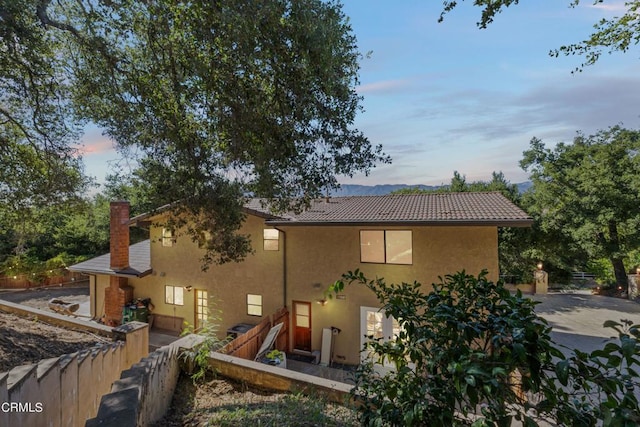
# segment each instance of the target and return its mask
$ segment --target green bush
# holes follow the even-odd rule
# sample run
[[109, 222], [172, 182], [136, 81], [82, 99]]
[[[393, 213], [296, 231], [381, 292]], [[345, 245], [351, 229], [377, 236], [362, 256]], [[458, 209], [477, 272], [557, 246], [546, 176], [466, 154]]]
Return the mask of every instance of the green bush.
[[[535, 315], [533, 302], [519, 294], [513, 296], [505, 288], [486, 279], [486, 271], [475, 278], [463, 272], [448, 276], [429, 293], [424, 293], [419, 282], [387, 285], [382, 278], [369, 281], [358, 271], [344, 277], [349, 282], [360, 282], [373, 290], [382, 304], [386, 314], [398, 320], [402, 329], [399, 335], [389, 340], [370, 340], [370, 347], [375, 360], [361, 365], [356, 373], [355, 397], [363, 402], [362, 421], [369, 425], [418, 425], [445, 426], [473, 424], [472, 415], [479, 413], [481, 421], [487, 425], [510, 425], [512, 417], [527, 420], [520, 390], [539, 392], [543, 367], [550, 364], [554, 356], [560, 357], [561, 353], [552, 346], [549, 336], [550, 327]], [[377, 374], [373, 363], [387, 360], [393, 363], [395, 369], [383, 375]], [[337, 290], [345, 284], [339, 281], [331, 290]], [[516, 384], [515, 377], [523, 379]]]
[[603, 325], [618, 332], [617, 338], [609, 339], [602, 349], [597, 349], [590, 353], [573, 350], [571, 357], [556, 364], [557, 379], [563, 387], [549, 390], [556, 393], [558, 407], [556, 420], [567, 425], [584, 426], [602, 425], [606, 427], [613, 426], [640, 426], [640, 408], [638, 404], [638, 394], [640, 390], [640, 383], [637, 369], [640, 367], [640, 326], [628, 320], [621, 320], [620, 322], [608, 321]]
[[191, 348], [182, 350], [180, 357], [187, 364], [186, 369], [190, 375], [194, 383], [205, 380], [210, 375], [216, 375], [209, 362], [210, 353], [219, 349], [229, 342], [228, 338], [222, 339], [219, 338], [220, 313], [210, 304], [208, 308], [208, 315], [207, 319], [201, 327], [197, 328], [191, 324], [185, 321], [185, 327], [181, 335], [184, 336], [194, 334], [201, 338], [200, 342]]
[[[587, 355], [576, 350], [569, 359], [551, 342], [549, 324], [534, 313], [536, 303], [518, 293], [512, 294], [499, 283], [488, 282], [485, 271], [475, 277], [462, 272], [446, 276], [426, 294], [419, 282], [387, 285], [383, 279], [369, 280], [356, 269], [329, 287], [328, 294], [341, 292], [347, 284], [356, 282], [366, 286], [375, 293], [387, 316], [393, 316], [402, 327], [399, 334], [387, 340], [370, 338], [366, 350], [371, 357], [358, 367], [353, 395], [361, 404], [361, 420], [365, 425], [414, 426], [418, 425], [441, 426], [510, 426], [514, 418], [526, 426], [537, 426], [540, 421], [576, 426], [617, 426], [638, 425], [637, 375], [634, 369], [638, 364], [638, 327], [627, 324], [607, 323], [618, 331], [620, 337], [599, 350]], [[394, 367], [390, 370], [379, 370], [381, 362]]]

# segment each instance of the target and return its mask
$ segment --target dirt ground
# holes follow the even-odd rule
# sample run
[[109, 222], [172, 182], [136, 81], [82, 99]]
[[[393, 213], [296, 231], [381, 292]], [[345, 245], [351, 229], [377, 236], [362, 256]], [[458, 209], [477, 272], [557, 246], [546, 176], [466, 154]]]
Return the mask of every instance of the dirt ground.
[[[101, 342], [108, 342], [108, 339], [82, 331], [77, 331], [50, 325], [36, 318], [25, 318], [0, 311], [0, 372], [5, 372], [17, 366], [34, 363], [40, 360], [59, 356], [92, 347]], [[64, 297], [65, 301], [74, 302], [88, 301], [88, 289], [76, 288], [49, 288], [0, 294], [0, 298], [13, 302], [49, 311], [47, 304], [49, 299], [54, 298]]]

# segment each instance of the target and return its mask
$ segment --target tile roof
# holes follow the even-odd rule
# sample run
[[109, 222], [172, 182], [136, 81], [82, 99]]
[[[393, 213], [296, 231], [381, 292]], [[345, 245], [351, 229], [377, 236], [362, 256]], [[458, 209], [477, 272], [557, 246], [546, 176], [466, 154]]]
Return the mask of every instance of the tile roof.
[[[533, 221], [530, 216], [498, 192], [467, 192], [465, 193], [433, 193], [398, 195], [336, 197], [314, 201], [309, 209], [298, 214], [289, 213], [276, 216], [258, 199], [251, 199], [245, 205], [245, 209], [248, 213], [264, 217], [269, 225], [352, 225], [361, 224], [398, 225], [402, 224], [425, 225], [482, 225], [523, 227], [530, 226]], [[115, 271], [110, 268], [110, 253], [70, 266], [69, 270], [90, 274], [100, 274], [130, 277], [142, 277], [151, 273], [150, 258], [150, 239], [129, 246], [130, 268], [123, 270]], [[154, 214], [142, 214], [130, 220], [131, 225]]]
[[129, 246], [129, 258], [130, 266], [128, 269], [116, 271], [110, 268], [110, 254], [108, 253], [71, 266], [70, 265], [69, 270], [89, 274], [100, 274], [130, 277], [142, 277], [151, 273], [150, 258], [150, 240], [146, 240]]
[[497, 192], [464, 192], [462, 193], [432, 193], [399, 195], [338, 197], [314, 201], [310, 209], [298, 214], [289, 213], [266, 222], [274, 225], [335, 224], [412, 224], [435, 225], [486, 225], [509, 226], [531, 226], [532, 218], [501, 194]]
[[[274, 225], [373, 224], [411, 224], [434, 225], [488, 225], [526, 227], [531, 225], [533, 221], [530, 216], [498, 192], [463, 192], [459, 193], [432, 193], [342, 197], [333, 197], [326, 199], [318, 199], [312, 202], [310, 208], [300, 213], [275, 214], [267, 206], [264, 199], [254, 198], [248, 200], [244, 206], [245, 212], [265, 218], [266, 223]], [[155, 211], [132, 218], [130, 223], [134, 225], [137, 221], [146, 220], [171, 206], [167, 205]]]

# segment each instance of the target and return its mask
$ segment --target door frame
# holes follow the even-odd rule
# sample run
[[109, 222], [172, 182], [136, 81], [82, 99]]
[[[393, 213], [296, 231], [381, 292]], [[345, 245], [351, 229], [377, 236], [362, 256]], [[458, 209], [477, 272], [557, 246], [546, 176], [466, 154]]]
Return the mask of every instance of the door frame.
[[297, 312], [296, 308], [297, 304], [302, 304], [308, 306], [308, 319], [309, 341], [311, 341], [312, 331], [312, 303], [308, 301], [304, 301], [292, 300], [292, 324], [293, 328], [292, 339], [293, 343], [292, 347], [292, 351], [298, 353], [311, 354], [312, 350], [311, 342], [308, 351], [302, 349], [296, 348], [296, 331], [298, 327], [297, 322]]
[[[196, 329], [200, 329], [207, 320], [209, 315], [208, 311], [209, 307], [209, 301], [208, 296], [209, 292], [208, 289], [200, 289], [196, 288], [194, 291], [194, 325]], [[199, 307], [199, 299], [198, 297], [201, 292], [206, 292], [206, 298], [203, 299], [206, 301], [205, 309], [206, 307], [206, 315], [201, 325], [199, 315], [200, 314], [198, 309]]]

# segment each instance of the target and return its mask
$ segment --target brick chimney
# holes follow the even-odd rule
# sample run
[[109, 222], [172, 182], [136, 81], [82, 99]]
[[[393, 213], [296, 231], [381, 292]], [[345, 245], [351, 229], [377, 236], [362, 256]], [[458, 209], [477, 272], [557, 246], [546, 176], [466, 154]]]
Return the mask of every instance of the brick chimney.
[[[110, 267], [116, 274], [120, 271], [127, 269], [130, 265], [129, 260], [129, 215], [130, 209], [129, 202], [125, 201], [116, 201], [110, 203]], [[128, 285], [128, 278], [119, 276], [113, 275], [110, 278], [110, 286], [105, 289], [105, 324], [112, 326], [116, 326], [120, 324], [122, 320], [123, 306], [130, 302], [133, 298], [133, 288]]]
[[129, 267], [129, 220], [130, 206], [128, 201], [115, 201], [110, 203], [110, 268], [116, 271], [125, 269]]

